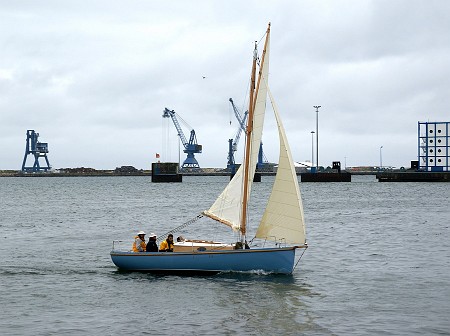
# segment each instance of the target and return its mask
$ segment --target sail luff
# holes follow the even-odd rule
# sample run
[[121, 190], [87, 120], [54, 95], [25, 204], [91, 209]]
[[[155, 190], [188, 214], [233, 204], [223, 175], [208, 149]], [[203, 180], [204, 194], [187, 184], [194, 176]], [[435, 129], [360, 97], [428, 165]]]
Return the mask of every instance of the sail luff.
[[244, 237], [246, 233], [247, 208], [256, 167], [260, 144], [262, 136], [262, 131], [264, 122], [267, 92], [267, 85], [266, 80], [262, 80], [262, 78], [267, 78], [268, 74], [269, 62], [270, 28], [271, 24], [269, 23], [266, 33], [266, 37], [262, 53], [261, 61], [255, 93], [253, 106], [251, 106], [252, 116], [249, 111], [247, 135], [246, 140], [246, 150], [245, 163], [246, 167], [243, 181], [244, 185], [241, 224], [241, 232]]
[[257, 47], [256, 42], [253, 57], [251, 79], [251, 84], [249, 102], [249, 112], [247, 122], [247, 126], [245, 131], [246, 137], [246, 144], [244, 152], [244, 160], [243, 164], [244, 168], [243, 182], [242, 205], [241, 211], [242, 211], [240, 227], [241, 236], [245, 236], [246, 232], [247, 205], [248, 201], [249, 187], [248, 179], [249, 173], [249, 160], [251, 153], [250, 151], [251, 147], [251, 139], [253, 124], [254, 108], [255, 86], [256, 63], [257, 57]]

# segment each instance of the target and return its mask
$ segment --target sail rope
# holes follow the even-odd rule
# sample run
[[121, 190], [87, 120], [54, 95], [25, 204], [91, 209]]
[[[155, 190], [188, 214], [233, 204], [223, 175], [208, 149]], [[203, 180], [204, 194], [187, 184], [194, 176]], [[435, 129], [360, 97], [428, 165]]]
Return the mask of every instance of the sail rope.
[[264, 33], [258, 41], [256, 41], [258, 45], [260, 44], [263, 39], [264, 39], [267, 34], [267, 31], [265, 32]]
[[294, 270], [297, 266], [306, 250], [307, 246], [305, 242], [306, 248], [304, 248], [302, 253], [294, 266], [293, 269]]
[[175, 228], [162, 235], [159, 236], [159, 238], [157, 238], [157, 242], [161, 242], [161, 241], [166, 239], [169, 234], [172, 234], [183, 229], [192, 224], [196, 222], [204, 216], [201, 214], [199, 214], [199, 215]]
[[[261, 37], [259, 41], [255, 41], [257, 45], [259, 45], [265, 37], [267, 34], [267, 32], [265, 32], [262, 37]], [[261, 66], [260, 61], [261, 63], [261, 60], [258, 54], [257, 55], [257, 63], [259, 67]]]

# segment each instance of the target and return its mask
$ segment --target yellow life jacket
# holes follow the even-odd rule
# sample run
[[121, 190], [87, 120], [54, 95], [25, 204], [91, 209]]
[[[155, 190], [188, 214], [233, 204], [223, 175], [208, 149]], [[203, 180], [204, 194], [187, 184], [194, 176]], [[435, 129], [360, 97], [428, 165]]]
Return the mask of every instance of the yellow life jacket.
[[147, 251], [146, 250], [146, 245], [145, 241], [143, 241], [138, 237], [140, 236], [135, 236], [135, 241], [133, 243], [132, 248], [133, 252], [140, 252], [136, 245], [137, 240], [139, 239], [140, 241], [140, 245], [142, 249], [143, 252]]
[[170, 243], [170, 247], [169, 245], [167, 241], [168, 240], [165, 240], [161, 242], [159, 250], [161, 251], [165, 251], [169, 249], [173, 251], [173, 245], [174, 247], [173, 243]]

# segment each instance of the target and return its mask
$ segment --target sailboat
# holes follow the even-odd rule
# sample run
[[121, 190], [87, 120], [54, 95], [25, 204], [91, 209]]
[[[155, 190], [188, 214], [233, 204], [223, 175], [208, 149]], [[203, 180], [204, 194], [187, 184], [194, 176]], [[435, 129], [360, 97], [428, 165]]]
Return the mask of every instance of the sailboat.
[[[269, 22], [261, 58], [258, 59], [257, 42], [253, 54], [251, 84], [244, 159], [240, 167], [229, 183], [209, 209], [202, 212], [202, 215], [228, 226], [240, 236], [238, 243], [230, 244], [200, 240], [187, 240], [175, 243], [173, 252], [127, 252], [115, 250], [114, 245], [110, 254], [113, 262], [119, 269], [131, 271], [143, 271], [168, 273], [175, 272], [215, 273], [222, 272], [256, 272], [260, 271], [270, 273], [291, 274], [307, 247], [302, 201], [293, 159], [279, 113], [268, 85], [270, 33], [271, 26]], [[271, 193], [254, 238], [264, 242], [263, 247], [250, 247], [247, 243], [247, 207], [249, 202], [254, 174], [256, 169], [265, 116], [267, 95], [269, 96], [275, 116], [279, 135], [280, 148], [278, 167]], [[302, 251], [301, 255], [296, 257], [296, 250]], [[270, 247], [266, 247], [267, 242], [274, 242]], [[255, 75], [259, 63], [258, 77]]]

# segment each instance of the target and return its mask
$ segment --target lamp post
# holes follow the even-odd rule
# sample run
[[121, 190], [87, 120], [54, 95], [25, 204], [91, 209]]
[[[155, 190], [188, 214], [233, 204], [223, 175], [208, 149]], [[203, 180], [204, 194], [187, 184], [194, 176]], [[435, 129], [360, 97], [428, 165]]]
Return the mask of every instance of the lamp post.
[[380, 146], [380, 171], [382, 168], [382, 150], [383, 146]]
[[319, 167], [319, 139], [318, 122], [319, 108], [322, 106], [314, 106], [312, 107], [316, 108], [316, 167], [318, 173]]
[[314, 165], [314, 136], [315, 132], [313, 131], [311, 131], [312, 138], [311, 143], [312, 146], [311, 151], [311, 167], [315, 166]]

